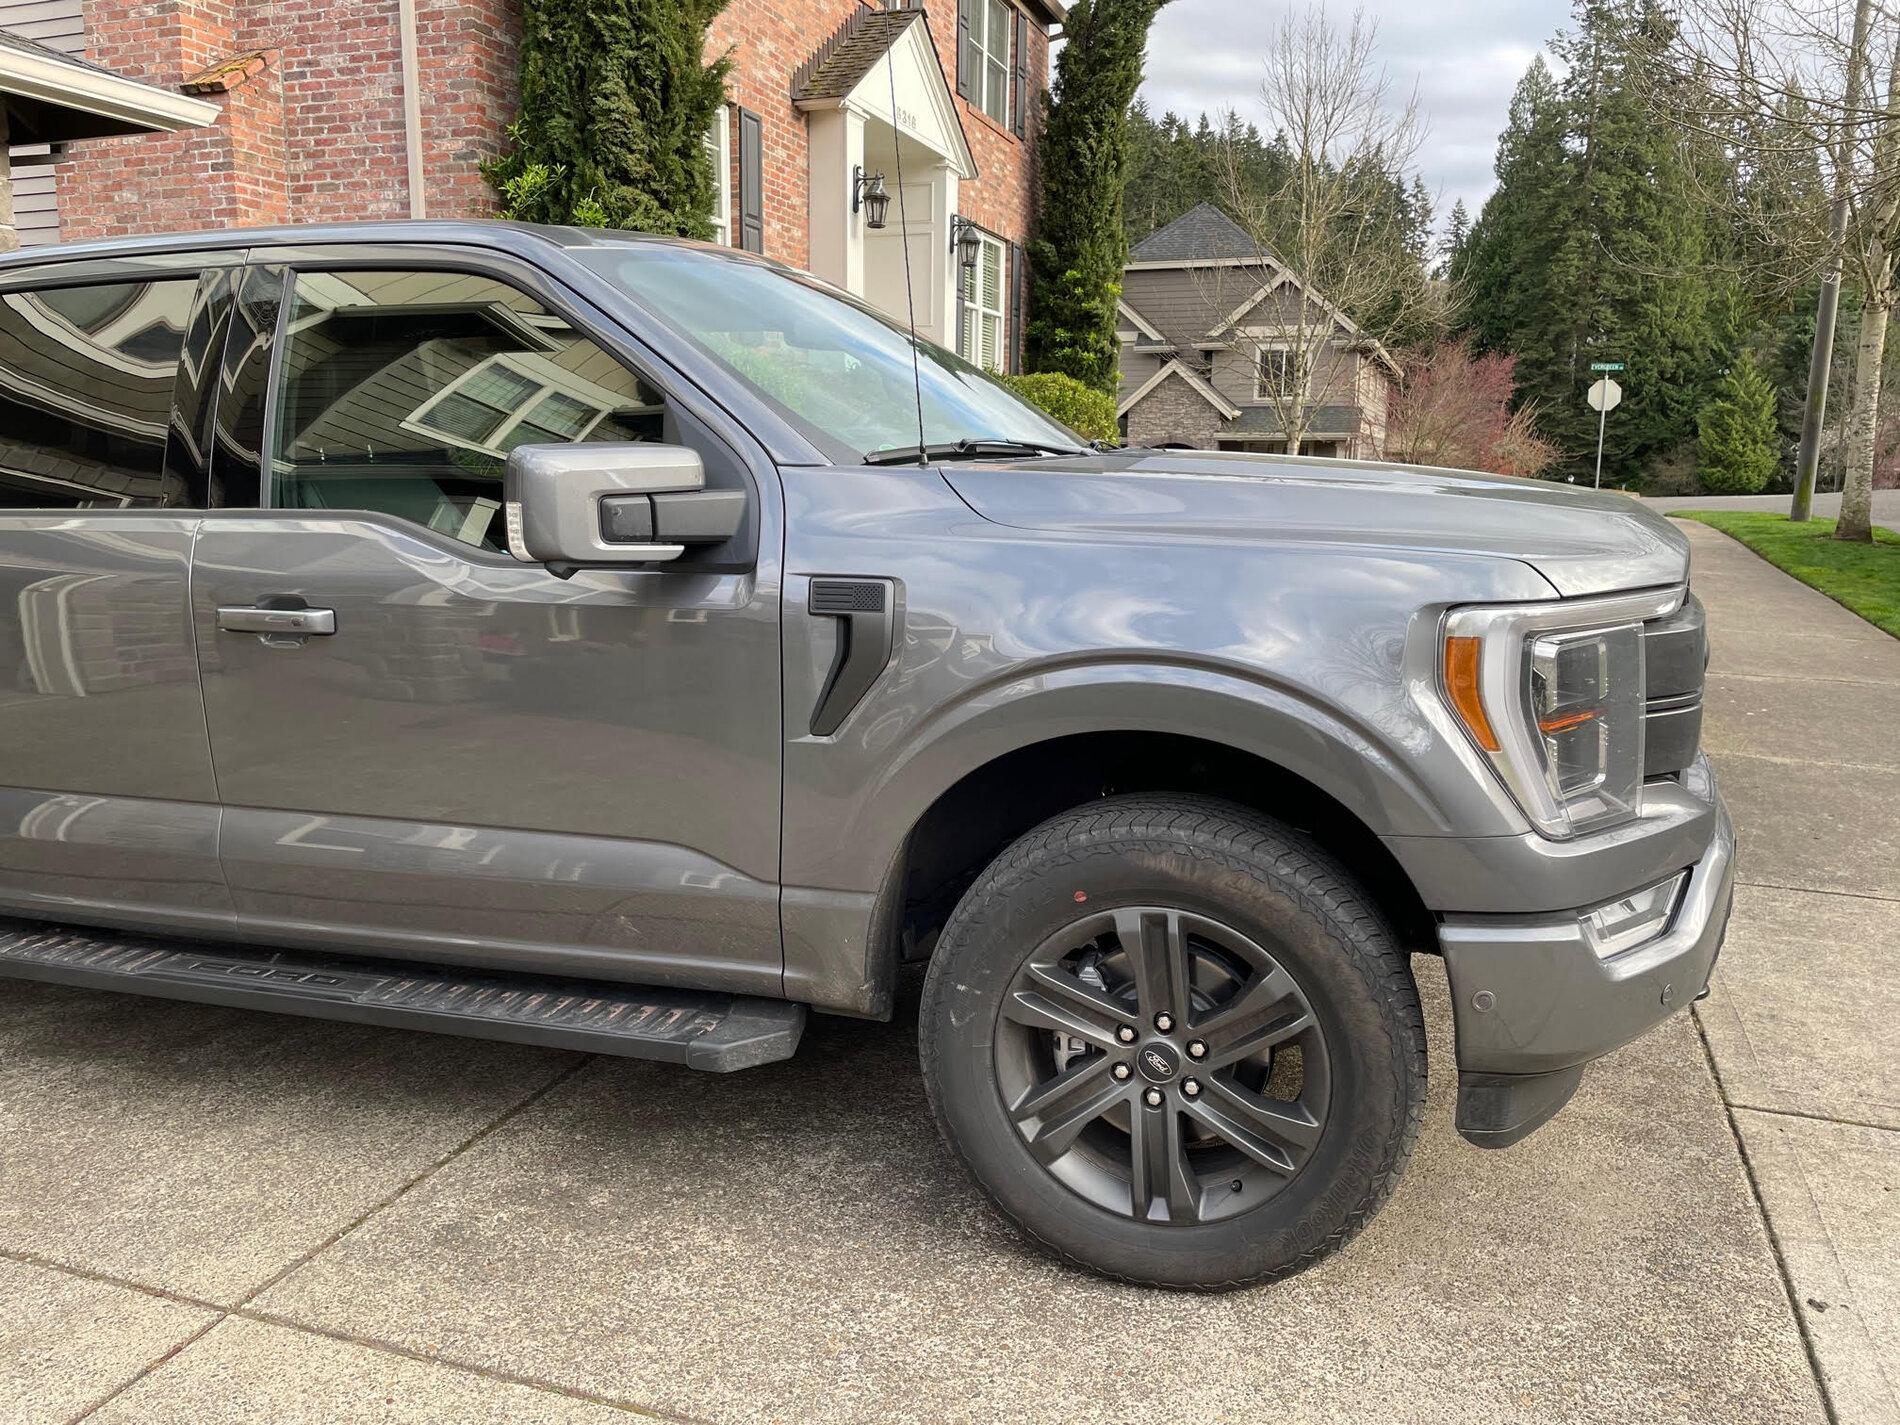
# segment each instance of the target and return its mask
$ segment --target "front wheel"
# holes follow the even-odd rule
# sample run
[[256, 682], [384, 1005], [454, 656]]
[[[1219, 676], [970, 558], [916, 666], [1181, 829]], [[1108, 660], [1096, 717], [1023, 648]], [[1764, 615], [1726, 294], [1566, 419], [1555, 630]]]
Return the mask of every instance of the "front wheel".
[[1290, 1274], [1339, 1249], [1385, 1200], [1408, 1157], [1421, 1120], [1425, 1081], [1424, 1036], [1414, 982], [1389, 928], [1339, 864], [1297, 833], [1247, 809], [1209, 799], [1142, 795], [1110, 799], [1058, 816], [1017, 840], [977, 880], [952, 914], [929, 968], [919, 1022], [925, 1081], [941, 1132], [997, 1206], [1035, 1241], [1071, 1262], [1129, 1282], [1201, 1289], [1235, 1288]]

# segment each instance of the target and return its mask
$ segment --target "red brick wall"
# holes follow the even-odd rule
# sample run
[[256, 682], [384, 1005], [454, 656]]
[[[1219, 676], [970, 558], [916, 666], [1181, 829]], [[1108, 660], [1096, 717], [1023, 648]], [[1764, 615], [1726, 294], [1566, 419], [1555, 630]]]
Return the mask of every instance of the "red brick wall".
[[[213, 65], [255, 49], [267, 54], [267, 69], [220, 97], [225, 117], [207, 131], [76, 145], [58, 170], [62, 229], [69, 240], [134, 232], [407, 216], [408, 208], [396, 0], [86, 0], [88, 58], [167, 88]], [[417, 0], [425, 196], [432, 217], [491, 215], [495, 205], [478, 165], [501, 149], [514, 107], [519, 27], [519, 0]], [[731, 100], [760, 114], [764, 125], [766, 252], [798, 265], [808, 264], [809, 158], [805, 119], [790, 103], [791, 74], [866, 0], [733, 0], [713, 25], [708, 54], [731, 52]], [[958, 100], [980, 178], [960, 186], [959, 208], [985, 227], [1019, 241], [1029, 229], [1035, 186], [1030, 145]], [[948, 83], [955, 85], [956, 0], [928, 0], [926, 10]], [[1028, 25], [1032, 123], [1047, 72], [1047, 38], [1034, 23]]]
[[[226, 111], [215, 127], [170, 135], [107, 140], [76, 146], [58, 168], [62, 237], [68, 240], [146, 231], [164, 231], [287, 220], [289, 209], [279, 76], [269, 69], [241, 87], [215, 99]], [[166, 87], [242, 51], [242, 30], [233, 0], [138, 0], [134, 3], [91, 4], [86, 8], [86, 54], [94, 61], [129, 76]]]
[[426, 200], [430, 215], [446, 217], [491, 216], [497, 209], [496, 195], [481, 176], [480, 163], [499, 155], [506, 143], [506, 129], [517, 108], [520, 17], [516, 0], [422, 0], [418, 7], [418, 39]]

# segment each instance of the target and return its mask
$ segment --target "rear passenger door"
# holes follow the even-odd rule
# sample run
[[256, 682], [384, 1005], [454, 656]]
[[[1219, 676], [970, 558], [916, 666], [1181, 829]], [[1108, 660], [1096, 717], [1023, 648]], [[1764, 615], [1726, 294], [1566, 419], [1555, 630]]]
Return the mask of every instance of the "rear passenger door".
[[230, 909], [216, 860], [217, 806], [190, 620], [188, 573], [192, 539], [207, 498], [209, 415], [239, 254], [48, 265], [0, 274], [0, 911], [71, 921], [199, 928], [225, 923]]
[[[233, 493], [257, 463], [262, 510], [213, 512], [200, 532], [194, 566], [195, 619], [213, 753], [223, 801], [222, 861], [242, 928], [260, 939], [712, 988], [778, 993], [781, 968], [777, 913], [779, 756], [777, 500], [732, 430], [681, 385], [662, 386], [631, 336], [524, 264], [396, 248], [300, 253], [281, 274], [254, 267], [252, 277], [280, 292], [277, 332], [235, 371], [217, 477]], [[566, 580], [506, 553], [500, 472], [514, 445], [574, 441], [663, 441], [699, 451], [710, 483], [752, 492], [749, 544], [720, 566], [582, 572]], [[311, 633], [257, 633], [233, 610], [308, 610]]]

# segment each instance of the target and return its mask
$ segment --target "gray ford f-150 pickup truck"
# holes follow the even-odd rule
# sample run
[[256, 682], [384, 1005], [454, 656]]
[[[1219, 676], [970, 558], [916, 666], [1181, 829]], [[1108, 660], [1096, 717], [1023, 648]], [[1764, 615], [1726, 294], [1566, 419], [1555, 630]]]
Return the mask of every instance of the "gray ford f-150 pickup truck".
[[716, 246], [494, 224], [401, 224], [232, 233], [51, 249], [0, 263], [0, 975], [737, 1069], [792, 1055], [808, 1013], [887, 1018], [902, 964], [927, 961], [919, 1021], [924, 1080], [945, 1139], [1004, 1214], [1061, 1257], [1130, 1281], [1213, 1288], [1287, 1274], [1338, 1248], [1388, 1195], [1414, 1143], [1425, 1095], [1425, 1041], [1409, 952], [1443, 956], [1455, 1014], [1458, 1129], [1475, 1144], [1509, 1145], [1561, 1108], [1585, 1067], [1704, 990], [1729, 915], [1733, 834], [1698, 744], [1706, 637], [1681, 536], [1625, 498], [1456, 472], [1263, 455], [1091, 447], [967, 364], [803, 274]]

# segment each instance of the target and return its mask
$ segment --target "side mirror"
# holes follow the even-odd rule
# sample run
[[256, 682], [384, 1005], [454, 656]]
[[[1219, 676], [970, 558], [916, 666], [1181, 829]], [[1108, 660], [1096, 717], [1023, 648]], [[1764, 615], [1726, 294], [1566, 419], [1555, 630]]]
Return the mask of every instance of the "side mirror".
[[586, 566], [625, 566], [678, 559], [691, 546], [717, 545], [733, 537], [745, 517], [746, 494], [738, 490], [706, 490], [703, 464], [697, 453], [685, 447], [645, 443], [523, 445], [510, 452], [503, 477], [508, 549], [518, 560], [548, 564], [560, 572]]

